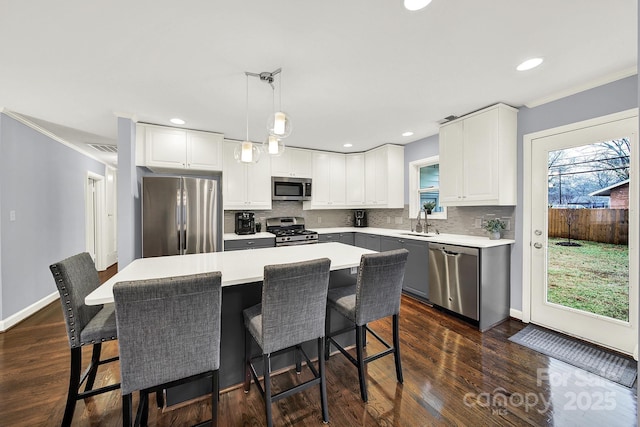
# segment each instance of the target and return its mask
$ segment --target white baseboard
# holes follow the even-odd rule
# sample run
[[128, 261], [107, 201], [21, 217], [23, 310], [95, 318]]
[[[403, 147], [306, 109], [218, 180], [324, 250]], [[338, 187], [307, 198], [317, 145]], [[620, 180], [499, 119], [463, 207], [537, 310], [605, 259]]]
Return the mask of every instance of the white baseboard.
[[51, 303], [59, 298], [59, 292], [55, 292], [51, 294], [31, 305], [25, 308], [3, 320], [0, 320], [0, 332], [4, 332], [21, 321], [25, 319]]
[[524, 319], [523, 318], [523, 314], [522, 311], [511, 308], [510, 311], [510, 317], [520, 320]]

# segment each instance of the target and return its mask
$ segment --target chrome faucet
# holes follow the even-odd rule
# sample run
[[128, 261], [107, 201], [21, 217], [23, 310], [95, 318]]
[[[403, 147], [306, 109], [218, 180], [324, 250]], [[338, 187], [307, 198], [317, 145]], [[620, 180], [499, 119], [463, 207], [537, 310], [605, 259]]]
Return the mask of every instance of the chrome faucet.
[[422, 231], [421, 218], [421, 212], [419, 209], [417, 217], [417, 222], [415, 227], [415, 231], [418, 233], [421, 233]]

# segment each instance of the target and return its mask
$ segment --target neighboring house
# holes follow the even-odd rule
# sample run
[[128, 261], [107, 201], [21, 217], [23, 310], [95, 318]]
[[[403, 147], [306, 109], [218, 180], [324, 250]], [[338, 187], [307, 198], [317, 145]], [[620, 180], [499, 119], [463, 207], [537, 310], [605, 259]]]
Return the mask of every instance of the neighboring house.
[[593, 192], [588, 195], [593, 196], [610, 196], [610, 209], [629, 209], [629, 179], [627, 179], [597, 191]]

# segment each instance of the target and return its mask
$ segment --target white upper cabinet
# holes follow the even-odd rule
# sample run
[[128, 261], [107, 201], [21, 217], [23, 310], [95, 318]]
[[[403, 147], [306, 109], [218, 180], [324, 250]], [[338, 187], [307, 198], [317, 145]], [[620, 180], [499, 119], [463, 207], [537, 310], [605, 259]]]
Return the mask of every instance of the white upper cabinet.
[[365, 202], [368, 207], [395, 208], [404, 208], [404, 148], [400, 146], [390, 145], [386, 145], [365, 153]]
[[361, 207], [365, 205], [365, 154], [361, 153], [355, 154], [347, 154], [345, 157], [346, 172], [345, 170], [346, 186], [346, 204], [354, 207], [359, 206]]
[[203, 132], [151, 125], [137, 125], [137, 143], [139, 156], [144, 160], [136, 162], [140, 165], [145, 166], [153, 170], [170, 171], [190, 169], [194, 171], [222, 171], [222, 145], [223, 135], [214, 133]]
[[517, 133], [517, 110], [503, 104], [498, 104], [441, 126], [439, 136], [440, 190], [441, 205], [446, 206], [515, 205], [516, 201], [517, 161], [516, 153]]
[[271, 165], [270, 158], [263, 153], [258, 163], [254, 163], [248, 164], [237, 162], [234, 157], [234, 149], [239, 142], [225, 141], [223, 149], [224, 168], [223, 171], [223, 206], [224, 210], [270, 210], [272, 206], [271, 195], [271, 177], [270, 179]]
[[313, 152], [312, 156], [313, 164], [313, 171], [312, 198], [311, 202], [305, 202], [305, 207], [318, 208], [344, 207], [346, 198], [345, 165], [345, 154], [322, 152]]
[[291, 148], [287, 147], [281, 156], [271, 156], [271, 176], [280, 177], [291, 177], [312, 178], [312, 151], [303, 149]]

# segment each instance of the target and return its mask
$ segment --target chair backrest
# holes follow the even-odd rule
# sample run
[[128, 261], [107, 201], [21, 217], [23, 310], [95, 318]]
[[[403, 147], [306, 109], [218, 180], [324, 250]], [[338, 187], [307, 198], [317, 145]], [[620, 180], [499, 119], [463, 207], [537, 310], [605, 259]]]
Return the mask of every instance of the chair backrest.
[[326, 302], [330, 269], [330, 260], [326, 258], [294, 263], [265, 266], [262, 294], [262, 328], [263, 352], [269, 353], [307, 341], [324, 336], [324, 323], [326, 312]]
[[220, 340], [221, 272], [116, 283], [113, 288], [118, 336], [122, 395], [157, 386], [219, 368]]
[[361, 258], [356, 287], [356, 309], [355, 316], [357, 325], [363, 325], [372, 321], [399, 313], [400, 307], [400, 300], [408, 252], [405, 248], [396, 250], [364, 255]]
[[81, 332], [92, 318], [101, 310], [102, 305], [92, 306], [86, 305], [84, 301], [86, 296], [100, 285], [100, 279], [93, 260], [88, 253], [84, 252], [70, 257], [51, 265], [50, 268], [60, 295], [61, 304], [66, 326], [70, 347], [75, 348], [81, 346], [80, 336]]

